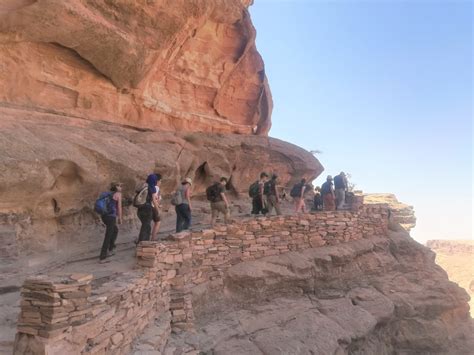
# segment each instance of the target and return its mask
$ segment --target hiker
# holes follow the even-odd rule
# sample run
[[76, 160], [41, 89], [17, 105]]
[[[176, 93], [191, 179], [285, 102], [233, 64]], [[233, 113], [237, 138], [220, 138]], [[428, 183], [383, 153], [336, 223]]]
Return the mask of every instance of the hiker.
[[304, 177], [299, 183], [295, 184], [290, 192], [290, 196], [294, 198], [295, 213], [299, 213], [300, 210], [302, 213], [306, 213], [306, 207], [304, 197], [304, 195], [306, 191], [306, 180]]
[[152, 241], [157, 239], [157, 235], [159, 231], [161, 223], [161, 199], [162, 201], [161, 193], [161, 189], [160, 189], [162, 178], [161, 180], [161, 175], [160, 175], [155, 186], [156, 190], [157, 200], [157, 206], [155, 206], [153, 202], [152, 215], [152, 219], [154, 223], [153, 226], [151, 234], [151, 239]]
[[323, 209], [323, 202], [321, 194], [321, 188], [318, 186], [317, 186], [314, 191], [314, 199], [313, 210], [315, 211], [319, 211]]
[[250, 186], [249, 190], [249, 194], [252, 199], [252, 210], [251, 214], [258, 215], [261, 213], [264, 215], [268, 212], [265, 207], [264, 192], [264, 185], [268, 178], [268, 174], [263, 171], [260, 175], [260, 179], [255, 182]]
[[163, 177], [159, 174], [150, 174], [146, 180], [147, 188], [147, 192], [146, 199], [144, 204], [138, 207], [137, 215], [140, 220], [142, 224], [140, 230], [138, 239], [137, 244], [142, 241], [149, 241], [150, 239], [152, 229], [151, 224], [152, 220], [154, 220], [154, 215], [159, 217], [159, 201], [157, 191], [157, 186]]
[[334, 177], [334, 183], [336, 202], [336, 209], [343, 209], [345, 205], [345, 195], [348, 188], [348, 185], [346, 176], [344, 172], [340, 172], [340, 174]]
[[113, 182], [110, 187], [110, 192], [108, 196], [107, 205], [103, 215], [101, 215], [101, 218], [106, 227], [105, 235], [100, 254], [100, 263], [104, 263], [110, 261], [105, 259], [115, 254], [116, 245], [115, 244], [118, 234], [118, 230], [117, 223], [122, 225], [122, 184]]
[[230, 218], [229, 204], [227, 199], [225, 193], [226, 186], [228, 182], [228, 179], [224, 177], [221, 177], [220, 181], [213, 184], [206, 189], [206, 194], [207, 198], [210, 202], [211, 212], [211, 227], [214, 227], [217, 218], [220, 212], [224, 215], [224, 223], [227, 224]]
[[326, 182], [322, 184], [321, 189], [321, 193], [323, 201], [323, 206], [325, 211], [334, 211], [336, 206], [335, 205], [335, 195], [333, 185], [333, 180], [332, 176], [329, 175], [326, 180]]
[[274, 207], [277, 215], [281, 215], [280, 200], [277, 187], [277, 182], [278, 176], [274, 173], [269, 181], [265, 182], [264, 187], [264, 194], [266, 198], [266, 201], [268, 213], [270, 216]]
[[177, 215], [176, 228], [176, 232], [178, 233], [189, 228], [191, 224], [191, 213], [192, 209], [191, 200], [191, 193], [192, 179], [188, 177], [184, 179], [175, 194], [175, 210]]

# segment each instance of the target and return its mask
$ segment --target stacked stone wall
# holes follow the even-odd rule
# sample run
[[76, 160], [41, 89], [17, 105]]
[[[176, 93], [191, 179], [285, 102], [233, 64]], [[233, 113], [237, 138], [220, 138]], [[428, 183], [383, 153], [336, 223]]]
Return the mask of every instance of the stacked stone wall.
[[114, 280], [102, 285], [93, 285], [92, 275], [77, 274], [64, 277], [45, 276], [26, 280], [22, 290], [21, 312], [15, 346], [15, 354], [93, 354], [106, 353], [123, 354], [128, 353], [132, 341], [154, 320], [161, 319], [168, 324], [157, 343], [162, 347], [166, 342], [172, 327], [176, 329], [192, 328], [194, 320], [191, 291], [195, 286], [211, 281], [223, 284], [225, 272], [231, 266], [244, 261], [327, 245], [333, 245], [363, 238], [386, 235], [388, 230], [388, 208], [386, 204], [374, 205], [363, 205], [356, 211], [321, 212], [294, 216], [281, 216], [244, 219], [227, 226], [219, 226], [214, 229], [179, 233], [159, 242], [141, 242], [136, 251], [138, 270], [120, 275], [120, 280]]

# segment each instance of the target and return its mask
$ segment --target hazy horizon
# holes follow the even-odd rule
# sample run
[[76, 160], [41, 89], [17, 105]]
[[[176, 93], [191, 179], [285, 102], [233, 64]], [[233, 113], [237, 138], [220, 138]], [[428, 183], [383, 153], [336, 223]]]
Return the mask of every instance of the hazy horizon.
[[367, 193], [394, 193], [401, 202], [414, 206], [417, 224], [411, 234], [417, 240], [423, 243], [430, 239], [472, 239], [472, 3], [465, 1], [303, 1], [278, 1], [258, 0], [249, 8], [257, 34], [257, 47], [263, 58], [274, 101], [272, 136], [294, 143], [308, 150], [321, 150], [317, 157], [326, 169], [315, 183], [320, 185], [328, 174], [334, 175], [342, 171], [351, 173], [357, 188]]

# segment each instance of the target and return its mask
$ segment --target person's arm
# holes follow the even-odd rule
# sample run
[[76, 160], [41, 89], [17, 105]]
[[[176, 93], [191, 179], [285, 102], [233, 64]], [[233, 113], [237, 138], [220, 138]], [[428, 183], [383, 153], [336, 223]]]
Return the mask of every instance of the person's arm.
[[263, 205], [264, 201], [264, 183], [259, 183], [259, 196], [262, 203]]
[[157, 193], [153, 193], [152, 196], [153, 206], [157, 213], [159, 213], [159, 198]]
[[279, 202], [280, 200], [280, 199], [277, 186], [276, 184], [272, 185], [274, 186], [274, 193], [276, 197], [276, 202]]
[[114, 198], [117, 202], [118, 223], [118, 224], [122, 224], [123, 218], [122, 200], [122, 196], [120, 192], [116, 192], [114, 196]]
[[190, 210], [192, 210], [191, 199], [191, 187], [188, 187], [185, 191], [185, 198], [188, 202], [188, 203]]
[[221, 192], [220, 195], [222, 198], [226, 206], [226, 208], [229, 208], [229, 204], [225, 194], [224, 192]]

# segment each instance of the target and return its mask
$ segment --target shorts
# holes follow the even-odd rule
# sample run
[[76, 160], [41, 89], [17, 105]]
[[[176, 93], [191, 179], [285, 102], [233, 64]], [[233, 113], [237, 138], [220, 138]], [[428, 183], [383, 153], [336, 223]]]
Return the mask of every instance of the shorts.
[[157, 212], [155, 208], [152, 208], [152, 220], [156, 223], [161, 221], [161, 217], [159, 212]]
[[212, 214], [216, 214], [219, 212], [226, 214], [228, 211], [224, 201], [219, 201], [217, 202], [211, 202], [211, 208]]

